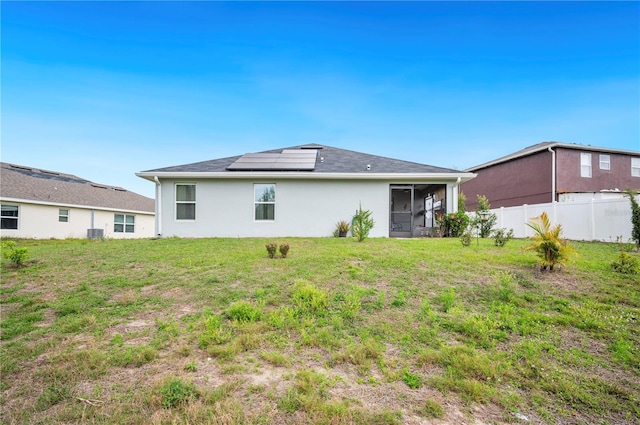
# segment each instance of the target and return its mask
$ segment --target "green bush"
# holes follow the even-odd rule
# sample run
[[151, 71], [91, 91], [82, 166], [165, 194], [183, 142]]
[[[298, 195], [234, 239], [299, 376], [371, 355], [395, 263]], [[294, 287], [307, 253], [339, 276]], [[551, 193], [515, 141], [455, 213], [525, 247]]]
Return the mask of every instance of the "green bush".
[[24, 247], [17, 248], [15, 241], [3, 241], [2, 244], [2, 253], [3, 257], [18, 266], [22, 266], [29, 259], [28, 249]]
[[629, 198], [631, 203], [631, 207], [632, 215], [631, 213], [632, 229], [632, 239], [635, 243], [637, 248], [640, 249], [640, 206], [634, 197], [638, 195], [638, 192], [631, 189], [627, 189], [626, 194]]
[[436, 215], [436, 220], [441, 229], [442, 235], [452, 237], [460, 237], [469, 225], [470, 219], [464, 211], [458, 210], [456, 213], [441, 214]]
[[637, 258], [630, 254], [626, 252], [620, 252], [616, 260], [611, 263], [612, 268], [615, 272], [623, 274], [635, 274], [639, 273], [640, 267], [640, 262]]
[[371, 218], [372, 212], [368, 210], [362, 210], [361, 204], [359, 209], [354, 216], [352, 222], [351, 230], [354, 237], [356, 237], [359, 242], [361, 242], [368, 237], [370, 231], [374, 226], [374, 220]]
[[476, 219], [478, 220], [480, 237], [483, 238], [490, 236], [492, 228], [496, 223], [497, 219], [497, 215], [494, 213], [490, 213], [483, 221], [481, 218], [480, 212], [485, 211], [489, 211], [491, 208], [489, 201], [486, 196], [478, 194], [476, 200]]
[[466, 247], [470, 246], [472, 241], [472, 232], [470, 228], [469, 228], [465, 231], [464, 231], [460, 237], [460, 240], [463, 246]]
[[494, 242], [495, 246], [502, 247], [506, 245], [506, 243], [514, 237], [513, 229], [509, 229], [508, 233], [506, 228], [502, 228], [500, 229], [496, 229], [493, 233]]

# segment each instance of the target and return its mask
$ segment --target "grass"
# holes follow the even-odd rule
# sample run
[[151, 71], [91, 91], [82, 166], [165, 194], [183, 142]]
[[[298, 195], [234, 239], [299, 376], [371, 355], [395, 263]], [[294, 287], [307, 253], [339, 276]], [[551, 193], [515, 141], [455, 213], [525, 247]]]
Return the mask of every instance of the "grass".
[[20, 424], [71, 423], [185, 424], [190, 423], [259, 424], [397, 424], [436, 419], [442, 422], [514, 423], [525, 416], [532, 422], [550, 424], [640, 424], [640, 283], [637, 276], [612, 272], [611, 263], [619, 257], [616, 244], [573, 243], [580, 256], [565, 269], [552, 273], [539, 272], [535, 255], [521, 250], [527, 241], [515, 240], [498, 249], [489, 238], [465, 248], [455, 238], [410, 240], [368, 239], [360, 244], [344, 238], [278, 240], [292, 247], [287, 259], [270, 260], [263, 239], [167, 239], [153, 240], [19, 240], [16, 246], [28, 248], [30, 261], [20, 267], [2, 262], [0, 358], [0, 422]]

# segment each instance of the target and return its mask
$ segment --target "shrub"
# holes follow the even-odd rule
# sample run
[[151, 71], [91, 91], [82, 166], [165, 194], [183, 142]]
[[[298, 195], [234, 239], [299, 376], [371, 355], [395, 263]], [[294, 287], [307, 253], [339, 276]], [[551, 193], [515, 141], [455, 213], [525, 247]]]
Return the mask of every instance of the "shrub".
[[631, 207], [632, 215], [631, 213], [632, 229], [632, 235], [631, 239], [635, 242], [637, 249], [640, 249], [640, 206], [634, 197], [639, 193], [631, 189], [627, 189], [626, 194], [629, 198], [631, 203]]
[[494, 231], [493, 234], [494, 242], [495, 246], [501, 247], [505, 246], [508, 241], [514, 237], [513, 229], [509, 229], [508, 233], [506, 228], [502, 228]]
[[360, 204], [358, 212], [354, 215], [352, 222], [352, 233], [354, 237], [356, 237], [359, 242], [361, 242], [368, 237], [370, 231], [374, 226], [374, 220], [371, 218], [372, 212], [368, 210], [363, 210]]
[[4, 258], [9, 260], [13, 263], [18, 266], [22, 266], [27, 261], [29, 256], [28, 249], [24, 247], [18, 248], [16, 247], [16, 243], [13, 241], [6, 241], [2, 243], [2, 254]]
[[465, 212], [459, 209], [457, 212], [453, 213], [443, 214], [441, 213], [436, 216], [436, 220], [440, 227], [443, 236], [460, 237], [467, 228], [469, 224], [469, 218]]
[[485, 211], [489, 211], [491, 208], [489, 201], [484, 195], [477, 195], [476, 204], [476, 208], [475, 212], [479, 225], [480, 237], [483, 238], [490, 236], [492, 228], [496, 223], [497, 219], [497, 215], [494, 213], [490, 213], [484, 221], [481, 218], [480, 212]]
[[637, 274], [640, 269], [640, 261], [632, 255], [626, 252], [620, 252], [616, 260], [611, 263], [612, 268], [615, 272], [623, 274]]
[[559, 224], [552, 228], [546, 212], [543, 212], [540, 216], [533, 219], [527, 225], [535, 231], [532, 245], [525, 246], [525, 250], [529, 250], [536, 251], [537, 255], [541, 258], [541, 265], [542, 269], [552, 271], [556, 265], [560, 265], [564, 266], [571, 255], [575, 254], [575, 250], [570, 246], [566, 240], [561, 239], [561, 225]]
[[269, 256], [270, 258], [274, 258], [278, 247], [279, 246], [275, 243], [269, 243], [265, 245]]
[[464, 231], [460, 237], [461, 244], [465, 247], [467, 247], [471, 245], [472, 237], [472, 232], [470, 228], [466, 228], [468, 229]]
[[283, 258], [286, 258], [289, 250], [290, 249], [290, 245], [288, 243], [284, 243], [279, 246], [279, 251]]

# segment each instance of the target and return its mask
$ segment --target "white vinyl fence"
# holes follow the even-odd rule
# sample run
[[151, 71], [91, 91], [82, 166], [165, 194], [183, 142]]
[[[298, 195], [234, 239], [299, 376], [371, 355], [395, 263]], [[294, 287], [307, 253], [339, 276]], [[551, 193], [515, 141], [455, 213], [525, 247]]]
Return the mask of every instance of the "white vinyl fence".
[[[629, 198], [622, 198], [618, 199], [595, 199], [584, 201], [558, 202], [491, 209], [497, 216], [496, 228], [513, 229], [515, 237], [520, 238], [533, 236], [533, 230], [526, 225], [528, 221], [546, 212], [553, 226], [560, 223], [562, 227], [562, 236], [568, 239], [577, 240], [615, 242], [619, 240], [630, 243], [632, 230], [631, 215], [631, 206]], [[636, 196], [636, 200], [640, 201], [640, 196]]]

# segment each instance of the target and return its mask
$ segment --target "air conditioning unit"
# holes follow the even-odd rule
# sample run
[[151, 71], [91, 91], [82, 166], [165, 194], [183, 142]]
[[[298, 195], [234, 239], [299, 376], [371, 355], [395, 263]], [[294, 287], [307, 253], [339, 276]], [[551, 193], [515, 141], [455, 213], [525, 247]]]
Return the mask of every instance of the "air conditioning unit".
[[104, 229], [97, 229], [93, 228], [87, 230], [87, 237], [90, 239], [96, 239], [103, 238], [104, 236]]

